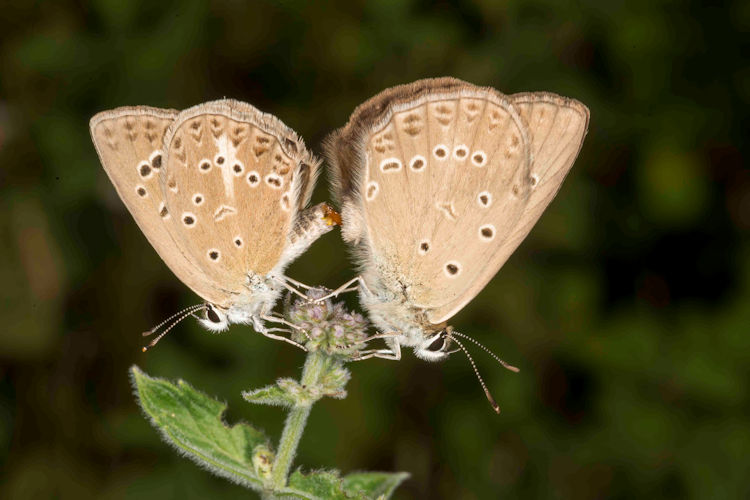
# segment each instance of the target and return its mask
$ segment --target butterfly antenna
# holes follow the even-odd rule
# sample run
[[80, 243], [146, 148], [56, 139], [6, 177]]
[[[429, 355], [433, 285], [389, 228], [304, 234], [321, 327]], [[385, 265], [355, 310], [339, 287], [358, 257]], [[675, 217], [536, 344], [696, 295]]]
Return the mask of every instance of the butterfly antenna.
[[492, 396], [487, 387], [479, 372], [473, 359], [465, 347], [457, 339], [453, 338], [453, 339], [467, 357], [482, 387], [489, 402], [497, 414], [501, 413], [500, 412], [500, 407]]
[[459, 336], [474, 343], [491, 356], [500, 364], [505, 368], [516, 373], [520, 372], [519, 368], [509, 364], [500, 358], [494, 353], [489, 349], [479, 342], [471, 337], [467, 335], [453, 331], [449, 334], [452, 336]]
[[142, 335], [145, 337], [151, 335], [155, 333], [164, 325], [173, 319], [183, 314], [187, 311], [192, 311], [201, 309], [205, 307], [205, 304], [196, 304], [183, 309], [178, 312], [167, 318], [157, 325], [148, 330], [143, 332]]
[[148, 344], [141, 349], [145, 352], [153, 347], [173, 328], [183, 320], [188, 317], [194, 315], [194, 313], [207, 307], [204, 303], [199, 305], [191, 306], [175, 314], [149, 331], [143, 333], [144, 337], [153, 334], [160, 327], [164, 324], [173, 319], [175, 320], [162, 332]]

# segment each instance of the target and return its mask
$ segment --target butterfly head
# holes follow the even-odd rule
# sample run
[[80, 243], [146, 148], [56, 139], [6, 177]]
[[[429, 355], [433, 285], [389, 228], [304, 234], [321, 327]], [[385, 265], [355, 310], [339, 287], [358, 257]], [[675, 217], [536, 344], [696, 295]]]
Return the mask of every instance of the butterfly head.
[[441, 361], [445, 359], [451, 354], [456, 351], [452, 348], [453, 340], [451, 335], [454, 328], [446, 326], [434, 334], [425, 338], [423, 342], [414, 347], [414, 351], [416, 356], [426, 361]]
[[227, 313], [217, 306], [206, 302], [204, 310], [203, 308], [198, 319], [201, 325], [213, 332], [220, 332], [228, 329], [229, 323]]

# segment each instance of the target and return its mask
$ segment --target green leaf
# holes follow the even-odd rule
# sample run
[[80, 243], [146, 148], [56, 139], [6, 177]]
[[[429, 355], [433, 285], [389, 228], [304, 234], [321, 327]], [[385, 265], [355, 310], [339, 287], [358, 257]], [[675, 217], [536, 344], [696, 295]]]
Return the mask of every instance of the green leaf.
[[288, 487], [281, 491], [283, 494], [294, 498], [337, 500], [349, 500], [363, 497], [355, 495], [350, 495], [343, 489], [343, 482], [339, 475], [338, 471], [321, 471], [304, 474], [298, 470], [289, 476]]
[[180, 379], [176, 384], [165, 380], [148, 376], [134, 365], [130, 370], [133, 384], [142, 409], [167, 442], [171, 444], [182, 454], [210, 472], [252, 489], [261, 490], [264, 482], [256, 473], [257, 464], [253, 464], [254, 450], [258, 449], [263, 453], [268, 453], [270, 449], [266, 437], [258, 430], [245, 423], [227, 426], [221, 418], [227, 405], [210, 398]]
[[343, 481], [345, 490], [351, 494], [361, 493], [367, 498], [376, 499], [386, 499], [390, 497], [398, 486], [405, 480], [409, 478], [409, 474], [404, 472], [397, 473], [377, 472], [361, 472], [347, 475]]
[[[246, 391], [242, 393], [243, 398], [251, 403], [285, 407], [290, 408], [296, 406], [298, 398], [286, 387], [283, 388], [278, 385], [271, 385], [256, 390]], [[280, 383], [286, 379], [282, 379], [278, 382]], [[293, 383], [298, 385], [294, 380]]]
[[296, 471], [289, 477], [289, 486], [280, 493], [293, 498], [345, 500], [355, 499], [382, 500], [390, 498], [394, 491], [403, 481], [409, 477], [409, 473], [360, 472], [351, 474], [342, 479], [337, 471], [322, 471], [306, 474]]

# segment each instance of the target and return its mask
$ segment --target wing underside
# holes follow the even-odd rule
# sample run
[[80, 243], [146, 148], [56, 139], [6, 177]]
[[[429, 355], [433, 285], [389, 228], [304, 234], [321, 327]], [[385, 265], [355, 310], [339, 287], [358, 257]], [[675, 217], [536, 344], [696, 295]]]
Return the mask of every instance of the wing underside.
[[559, 189], [580, 148], [588, 121], [588, 110], [579, 102], [547, 93], [530, 93], [506, 96], [492, 89], [480, 88], [451, 78], [422, 81], [388, 90], [358, 107], [347, 126], [336, 132], [328, 142], [337, 195], [343, 207], [345, 238], [356, 244], [366, 276], [376, 276], [380, 283], [396, 295], [402, 292], [409, 303], [424, 310], [432, 324], [441, 323], [455, 314], [484, 287], [518, 246]]

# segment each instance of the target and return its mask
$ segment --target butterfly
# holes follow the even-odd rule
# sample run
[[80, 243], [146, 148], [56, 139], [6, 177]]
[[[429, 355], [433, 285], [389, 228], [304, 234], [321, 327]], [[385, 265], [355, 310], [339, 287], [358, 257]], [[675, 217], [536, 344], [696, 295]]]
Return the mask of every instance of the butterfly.
[[458, 334], [446, 323], [482, 290], [523, 240], [559, 190], [580, 149], [588, 128], [589, 110], [579, 101], [546, 92], [505, 95], [492, 88], [480, 87], [451, 77], [417, 81], [385, 90], [357, 107], [346, 125], [329, 136], [325, 146], [333, 184], [333, 192], [341, 207], [342, 237], [351, 247], [361, 274], [331, 294], [358, 289], [361, 301], [388, 348], [374, 349], [362, 356], [400, 359], [402, 347], [411, 347], [419, 358], [432, 361], [446, 358]]
[[315, 240], [334, 226], [339, 215], [324, 203], [306, 209], [319, 171], [320, 161], [307, 150], [301, 138], [278, 119], [242, 102], [225, 99], [198, 105], [181, 112], [142, 106], [119, 108], [97, 114], [90, 121], [91, 135], [103, 167], [123, 201], [147, 239], [174, 274], [206, 302], [187, 309], [167, 320], [180, 319], [202, 312], [199, 322], [211, 331], [220, 331], [235, 323], [252, 324], [255, 330], [273, 338], [291, 341], [271, 333], [277, 329], [266, 327], [265, 321], [286, 323], [270, 313], [279, 296], [292, 280], [284, 275], [285, 268]]

